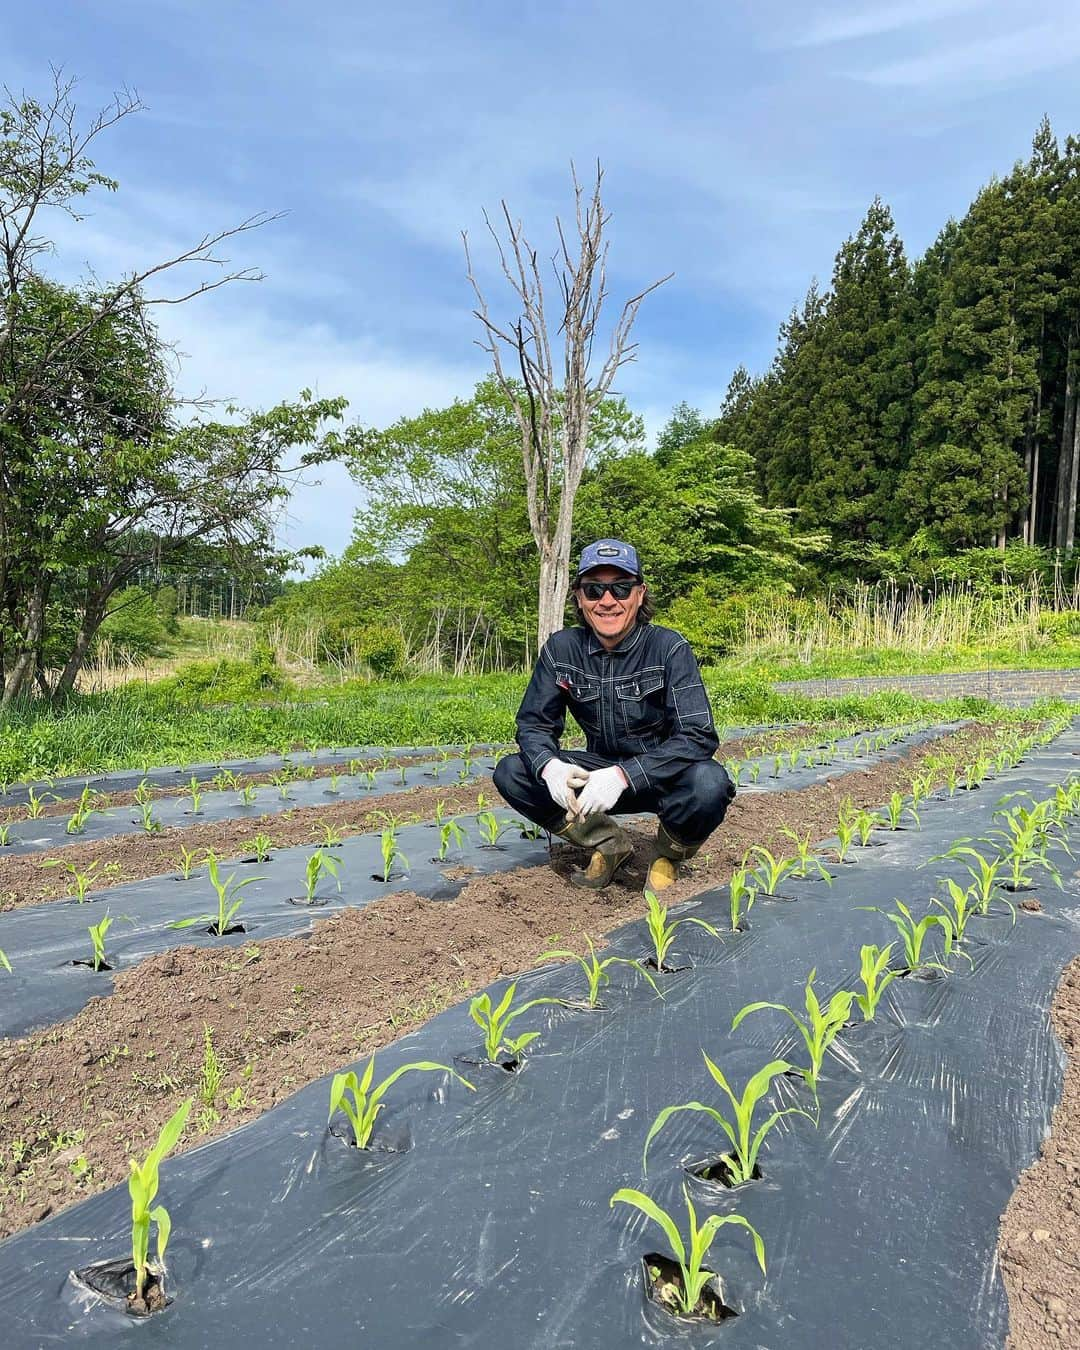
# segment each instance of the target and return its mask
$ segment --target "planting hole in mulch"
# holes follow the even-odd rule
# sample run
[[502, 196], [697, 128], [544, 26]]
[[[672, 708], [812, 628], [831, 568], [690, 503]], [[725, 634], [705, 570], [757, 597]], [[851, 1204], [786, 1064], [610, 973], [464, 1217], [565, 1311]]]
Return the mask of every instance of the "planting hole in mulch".
[[653, 1253], [645, 1256], [642, 1261], [645, 1280], [646, 1297], [665, 1312], [684, 1320], [719, 1322], [739, 1315], [737, 1310], [725, 1302], [723, 1286], [719, 1276], [712, 1274], [691, 1314], [682, 1310], [683, 1285], [679, 1266], [669, 1258]]
[[329, 897], [315, 897], [309, 900], [307, 897], [288, 897], [286, 903], [299, 907], [314, 908], [326, 906], [329, 902]]
[[762, 891], [756, 897], [755, 899], [777, 901], [791, 903], [797, 902], [798, 897], [792, 895], [781, 893], [770, 893]]
[[394, 1136], [372, 1139], [362, 1150], [357, 1147], [353, 1133], [349, 1126], [335, 1124], [328, 1127], [329, 1135], [349, 1149], [354, 1150], [358, 1157], [372, 1156], [383, 1154], [398, 1155], [408, 1153], [413, 1147], [412, 1137], [407, 1127], [401, 1127]]
[[380, 873], [371, 874], [371, 880], [384, 884], [389, 884], [395, 881], [407, 879], [408, 873], [405, 872], [392, 871], [386, 876]]
[[[92, 960], [79, 958], [81, 959], [74, 959], [66, 964], [76, 967], [85, 967], [94, 970], [94, 964]], [[107, 972], [113, 969], [111, 965], [103, 961], [96, 966], [96, 972]]]
[[675, 965], [670, 965], [666, 963], [658, 966], [655, 957], [648, 957], [641, 960], [639, 964], [652, 971], [661, 974], [676, 974], [693, 968], [691, 963], [688, 960], [685, 964]]
[[454, 1063], [464, 1065], [472, 1069], [484, 1071], [501, 1071], [511, 1074], [521, 1072], [525, 1066], [525, 1060], [520, 1056], [508, 1056], [502, 1055], [495, 1061], [464, 1055], [454, 1055]]
[[135, 1286], [135, 1269], [131, 1259], [121, 1258], [97, 1263], [71, 1272], [72, 1279], [101, 1298], [110, 1307], [136, 1317], [143, 1317], [163, 1311], [174, 1301], [166, 1293], [163, 1279], [150, 1273], [144, 1288], [144, 1298], [136, 1303], [134, 1296]]
[[214, 937], [219, 937], [248, 932], [244, 924], [235, 924], [227, 927], [220, 932], [213, 924], [203, 931]]
[[747, 1185], [752, 1181], [760, 1181], [763, 1175], [758, 1164], [754, 1165], [749, 1181], [739, 1181], [735, 1177], [728, 1159], [717, 1156], [688, 1164], [684, 1170], [690, 1175], [702, 1181], [732, 1189]]

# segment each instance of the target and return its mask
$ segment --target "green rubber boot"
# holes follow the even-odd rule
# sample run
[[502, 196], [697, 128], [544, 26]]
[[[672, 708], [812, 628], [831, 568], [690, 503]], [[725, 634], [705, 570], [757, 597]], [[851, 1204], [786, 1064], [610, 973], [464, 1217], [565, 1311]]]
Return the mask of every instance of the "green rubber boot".
[[630, 835], [609, 816], [601, 812], [582, 819], [568, 816], [562, 828], [555, 830], [555, 834], [591, 852], [590, 861], [584, 869], [575, 868], [569, 879], [573, 885], [588, 889], [602, 889], [611, 883], [619, 867], [633, 855], [634, 845]]

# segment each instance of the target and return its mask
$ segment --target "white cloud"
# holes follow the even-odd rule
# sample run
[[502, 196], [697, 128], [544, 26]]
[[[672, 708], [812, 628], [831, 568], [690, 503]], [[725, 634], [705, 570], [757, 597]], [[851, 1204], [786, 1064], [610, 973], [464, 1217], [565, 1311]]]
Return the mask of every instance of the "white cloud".
[[815, 18], [808, 29], [793, 40], [793, 46], [820, 46], [877, 36], [938, 21], [979, 8], [986, 8], [985, 0], [911, 0], [910, 3], [880, 6], [858, 11], [834, 14], [823, 14]]
[[907, 59], [888, 63], [855, 74], [855, 78], [878, 85], [913, 88], [930, 84], [980, 82], [1013, 82], [1035, 73], [1074, 63], [1077, 59], [1076, 37], [1080, 27], [1075, 14], [1072, 19], [1043, 23], [1019, 30], [974, 40], [970, 37]]

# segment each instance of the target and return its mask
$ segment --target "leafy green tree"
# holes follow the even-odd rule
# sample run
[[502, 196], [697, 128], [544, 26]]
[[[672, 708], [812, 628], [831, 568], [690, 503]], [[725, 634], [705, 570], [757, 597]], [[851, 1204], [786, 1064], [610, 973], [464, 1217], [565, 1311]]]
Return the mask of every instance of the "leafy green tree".
[[[59, 209], [78, 219], [78, 202], [93, 190], [114, 190], [117, 184], [96, 170], [87, 150], [96, 136], [138, 108], [137, 100], [122, 98], [82, 126], [71, 98], [72, 85], [57, 77], [48, 103], [11, 96], [0, 110], [0, 675], [5, 706], [35, 686], [57, 702], [67, 696], [116, 592], [134, 582], [139, 574], [202, 541], [227, 550], [239, 561], [272, 553], [272, 513], [293, 480], [283, 457], [292, 446], [318, 445], [301, 456], [300, 465], [322, 462], [341, 449], [333, 436], [322, 433], [325, 419], [341, 417], [344, 400], [301, 400], [236, 420], [182, 422], [171, 381], [170, 355], [151, 323], [151, 306], [164, 300], [177, 303], [227, 282], [255, 276], [248, 271], [222, 273], [186, 291], [156, 298], [145, 293], [146, 282], [183, 266], [217, 264], [213, 246], [264, 221], [262, 216], [205, 237], [192, 248], [111, 285], [62, 286], [44, 275], [38, 264], [52, 244], [40, 231], [42, 213]], [[59, 607], [62, 623], [49, 630]]]

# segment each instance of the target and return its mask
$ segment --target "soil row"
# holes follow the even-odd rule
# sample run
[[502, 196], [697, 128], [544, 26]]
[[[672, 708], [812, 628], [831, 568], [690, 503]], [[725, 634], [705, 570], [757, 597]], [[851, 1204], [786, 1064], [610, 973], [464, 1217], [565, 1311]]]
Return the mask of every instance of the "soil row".
[[[643, 914], [641, 890], [651, 853], [651, 832], [637, 831], [637, 854], [616, 884], [598, 894], [573, 888], [567, 878], [578, 851], [557, 847], [551, 866], [470, 879], [455, 901], [432, 902], [404, 892], [316, 923], [310, 936], [218, 950], [179, 947], [118, 975], [112, 994], [92, 1000], [77, 1016], [42, 1032], [0, 1045], [0, 1237], [126, 1178], [128, 1154], [144, 1152], [181, 1098], [192, 1093], [201, 1097], [185, 1140], [188, 1146], [237, 1126], [309, 1082], [395, 1039], [499, 977], [530, 967], [557, 934], [561, 945], [583, 943]], [[740, 795], [719, 829], [669, 896], [674, 904], [724, 882], [751, 843], [785, 852], [784, 826], [819, 840], [833, 831], [840, 802], [849, 795], [857, 806], [874, 807], [907, 783], [928, 755], [966, 754], [994, 739], [992, 730], [974, 727], [891, 760], [797, 791]], [[225, 1071], [220, 1085], [210, 1097], [204, 1075], [207, 1034]], [[310, 839], [309, 819], [328, 820], [334, 807], [296, 813], [289, 826]], [[241, 842], [234, 837], [214, 840], [219, 849]], [[424, 794], [405, 794], [418, 812]]]

